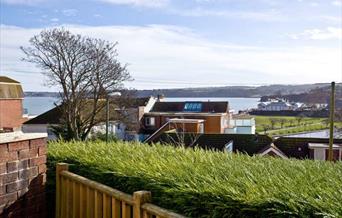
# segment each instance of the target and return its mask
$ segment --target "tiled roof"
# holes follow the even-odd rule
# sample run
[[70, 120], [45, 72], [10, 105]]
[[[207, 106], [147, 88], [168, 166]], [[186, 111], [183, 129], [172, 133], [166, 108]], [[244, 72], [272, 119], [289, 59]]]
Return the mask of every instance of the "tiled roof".
[[62, 113], [60, 105], [42, 114], [38, 115], [38, 116], [27, 121], [23, 124], [60, 124], [60, 118], [62, 117]]
[[[31, 119], [25, 122], [24, 124], [60, 124], [60, 119], [62, 116], [61, 106], [58, 106], [54, 108], [37, 116], [37, 117]], [[144, 106], [146, 105], [149, 99], [150, 98], [138, 98], [131, 100], [132, 104], [129, 105], [129, 107], [133, 107]]]
[[156, 102], [154, 106], [151, 111], [152, 112], [184, 112], [184, 107], [186, 103], [200, 103], [202, 104], [201, 111], [197, 111], [195, 112], [210, 113], [226, 113], [229, 109], [227, 101], [219, 102], [213, 102], [215, 101], [209, 102], [200, 102], [195, 101], [191, 102]]
[[[168, 134], [163, 134], [158, 138], [153, 141], [154, 142], [168, 143], [171, 144], [184, 143], [185, 146], [197, 146], [208, 149], [221, 150], [221, 151], [225, 149], [225, 145], [231, 141], [233, 141], [233, 147], [234, 151], [242, 152], [251, 155], [255, 154], [262, 149], [267, 146], [271, 144], [272, 140], [270, 137], [264, 135], [242, 134], [205, 134], [187, 133], [183, 135], [174, 133], [170, 133]], [[179, 141], [181, 138], [182, 142]]]

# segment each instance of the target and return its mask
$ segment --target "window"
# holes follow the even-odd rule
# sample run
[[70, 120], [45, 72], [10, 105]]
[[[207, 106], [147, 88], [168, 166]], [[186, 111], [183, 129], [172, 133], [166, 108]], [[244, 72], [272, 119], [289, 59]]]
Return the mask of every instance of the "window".
[[225, 146], [225, 151], [228, 152], [233, 152], [233, 141], [229, 141]]
[[145, 125], [148, 126], [155, 126], [155, 118], [153, 117], [146, 117], [145, 120]]
[[185, 104], [183, 109], [184, 111], [193, 112], [201, 112], [202, 110], [202, 103], [188, 102], [186, 103]]

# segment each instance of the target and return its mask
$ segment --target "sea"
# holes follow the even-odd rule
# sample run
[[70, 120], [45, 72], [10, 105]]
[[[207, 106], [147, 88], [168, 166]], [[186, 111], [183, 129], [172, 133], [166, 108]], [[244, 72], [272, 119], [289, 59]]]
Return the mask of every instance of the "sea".
[[[237, 114], [238, 111], [256, 108], [258, 103], [260, 99], [258, 98], [217, 98], [213, 97], [207, 98], [198, 98], [192, 97], [194, 98], [164, 98], [164, 101], [220, 101], [228, 101], [230, 109], [234, 110]], [[57, 105], [59, 101], [58, 98], [48, 97], [25, 97], [24, 100], [23, 104], [25, 112], [33, 116], [38, 115], [47, 111], [51, 109]]]

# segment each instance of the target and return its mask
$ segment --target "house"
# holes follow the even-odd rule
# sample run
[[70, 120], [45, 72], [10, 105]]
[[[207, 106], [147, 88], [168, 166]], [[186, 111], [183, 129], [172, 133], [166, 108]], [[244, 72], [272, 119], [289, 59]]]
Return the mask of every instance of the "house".
[[0, 76], [0, 132], [12, 131], [16, 131], [20, 130], [22, 123], [26, 120], [23, 116], [23, 106], [22, 106], [24, 95], [21, 84], [17, 81], [5, 76]]
[[[326, 143], [309, 143], [308, 145], [310, 152], [310, 159], [319, 160], [328, 160], [329, 145]], [[342, 161], [342, 143], [340, 144], [333, 144], [333, 160], [336, 161]]]
[[[111, 119], [109, 122], [109, 133], [116, 135], [120, 139], [138, 139], [138, 132], [140, 128], [140, 123], [144, 113], [149, 111], [152, 107], [156, 101], [156, 98], [152, 97], [142, 98], [130, 99], [127, 108], [110, 108], [110, 111], [114, 111], [125, 117], [125, 122]], [[61, 124], [62, 110], [60, 105], [34, 118], [29, 120], [24, 123], [22, 128], [23, 132], [36, 133], [48, 133], [48, 140], [56, 139], [56, 136], [53, 131], [53, 126], [57, 126]], [[92, 130], [92, 134], [99, 132], [105, 133], [105, 122], [103, 121], [95, 126]]]
[[[282, 99], [276, 99], [278, 100], [274, 100], [267, 102], [262, 102], [258, 104], [258, 110], [265, 111], [276, 111], [293, 110], [294, 108], [294, 106], [288, 102]], [[298, 104], [297, 106], [299, 106]]]
[[[205, 102], [196, 101], [180, 102], [167, 102], [157, 101], [149, 112], [144, 114], [141, 124], [141, 134], [150, 135], [156, 132], [162, 132], [163, 128], [164, 130], [168, 124], [169, 128], [178, 118], [177, 130], [184, 132], [199, 132], [217, 134], [225, 133], [225, 129], [230, 127], [231, 114], [229, 111], [229, 106], [227, 101], [219, 102], [213, 102], [209, 101]], [[189, 122], [190, 119], [193, 122]], [[199, 122], [195, 122], [196, 119]]]
[[230, 134], [255, 134], [256, 125], [255, 120], [255, 118], [247, 114], [234, 114], [233, 113], [232, 118], [230, 121], [230, 128], [225, 129], [225, 133]]

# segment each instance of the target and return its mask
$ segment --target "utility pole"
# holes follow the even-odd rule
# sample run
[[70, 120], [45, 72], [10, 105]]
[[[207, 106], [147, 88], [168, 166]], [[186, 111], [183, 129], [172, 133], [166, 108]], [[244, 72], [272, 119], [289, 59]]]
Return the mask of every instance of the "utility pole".
[[106, 143], [108, 143], [109, 139], [109, 96], [110, 98], [109, 94], [107, 94], [106, 99]]
[[329, 146], [328, 159], [329, 161], [333, 161], [333, 145], [334, 135], [333, 137], [334, 131], [334, 117], [335, 99], [335, 82], [332, 82], [331, 84], [331, 88], [330, 105], [330, 121], [329, 138]]

